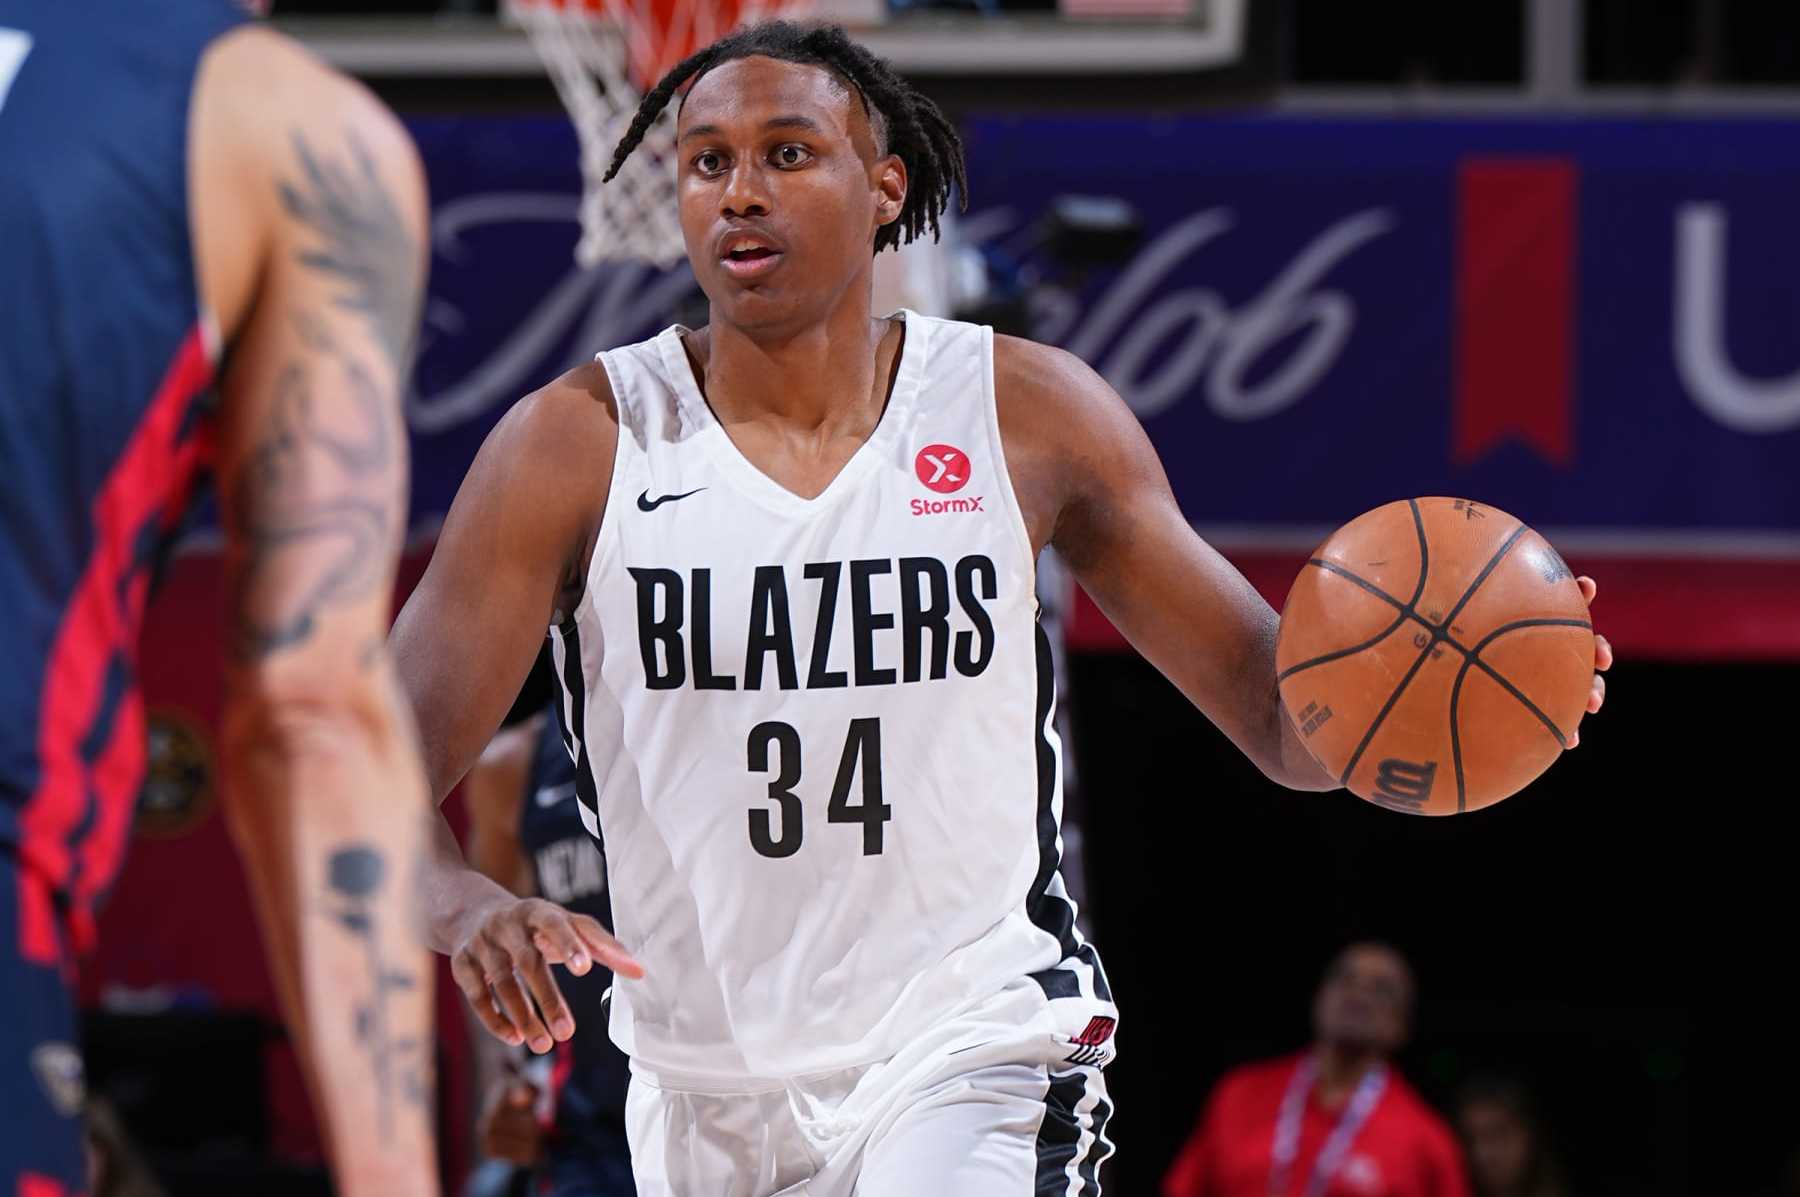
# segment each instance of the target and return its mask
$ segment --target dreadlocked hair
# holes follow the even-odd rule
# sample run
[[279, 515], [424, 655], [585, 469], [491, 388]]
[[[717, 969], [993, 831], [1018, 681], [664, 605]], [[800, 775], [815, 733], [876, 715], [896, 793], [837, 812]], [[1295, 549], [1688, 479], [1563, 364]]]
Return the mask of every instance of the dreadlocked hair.
[[786, 21], [771, 21], [742, 29], [694, 53], [672, 68], [643, 98], [629, 128], [619, 142], [603, 182], [612, 180], [679, 89], [724, 62], [754, 56], [820, 66], [846, 81], [857, 94], [870, 117], [883, 152], [897, 155], [907, 168], [908, 193], [898, 218], [876, 230], [874, 252], [914, 240], [928, 229], [936, 241], [940, 222], [954, 188], [966, 210], [966, 169], [961, 138], [939, 108], [879, 58], [854, 41], [837, 25], [803, 25]]

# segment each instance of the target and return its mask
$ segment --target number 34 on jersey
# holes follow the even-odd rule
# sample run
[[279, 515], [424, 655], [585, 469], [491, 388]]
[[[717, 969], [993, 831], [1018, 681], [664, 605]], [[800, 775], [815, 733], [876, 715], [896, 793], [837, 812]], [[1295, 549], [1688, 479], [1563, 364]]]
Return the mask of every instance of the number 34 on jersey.
[[[811, 591], [794, 600], [785, 566], [756, 566], [747, 603], [724, 599], [722, 608], [750, 611], [739, 674], [718, 668], [714, 652], [712, 571], [632, 567], [641, 658], [647, 689], [750, 690], [806, 690], [894, 685], [946, 679], [951, 669], [970, 678], [986, 670], [994, 648], [993, 622], [985, 606], [995, 598], [997, 578], [993, 560], [975, 553], [950, 564], [931, 556], [806, 563], [794, 583]], [[797, 852], [808, 832], [797, 788], [809, 774], [800, 733], [786, 721], [763, 721], [749, 729], [746, 764], [753, 774], [767, 775], [767, 805], [748, 811], [748, 836], [753, 849], [767, 858], [786, 858]], [[883, 794], [880, 719], [868, 717], [849, 719], [826, 809], [829, 824], [860, 824], [862, 855], [882, 854], [885, 825], [894, 815]], [[808, 598], [816, 601], [809, 645], [796, 637], [793, 610]], [[848, 660], [833, 659], [834, 633], [841, 618], [849, 625]], [[963, 626], [952, 630], [953, 604]]]

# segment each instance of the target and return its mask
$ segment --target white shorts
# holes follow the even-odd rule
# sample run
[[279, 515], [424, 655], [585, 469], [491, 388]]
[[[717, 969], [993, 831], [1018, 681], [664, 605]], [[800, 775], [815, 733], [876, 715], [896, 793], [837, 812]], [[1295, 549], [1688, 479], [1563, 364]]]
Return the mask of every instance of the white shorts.
[[1099, 1197], [1098, 1167], [1114, 1150], [1104, 1131], [1112, 1109], [1100, 1066], [1112, 1058], [1111, 1018], [1096, 1018], [1098, 1048], [1061, 1031], [1035, 983], [1023, 980], [982, 1005], [944, 1024], [887, 1060], [839, 1072], [743, 1086], [731, 1093], [634, 1068], [626, 1110], [633, 1169], [640, 1197], [1043, 1197]]

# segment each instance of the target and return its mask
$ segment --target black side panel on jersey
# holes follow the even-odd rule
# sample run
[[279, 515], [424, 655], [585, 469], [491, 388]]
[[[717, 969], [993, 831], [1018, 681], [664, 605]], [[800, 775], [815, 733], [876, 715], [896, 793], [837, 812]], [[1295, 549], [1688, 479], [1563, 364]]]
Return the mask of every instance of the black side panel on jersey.
[[576, 623], [571, 619], [556, 626], [551, 633], [561, 648], [563, 656], [559, 677], [563, 693], [560, 701], [553, 704], [564, 743], [574, 764], [577, 802], [598, 822], [597, 793], [584, 739], [586, 686], [581, 670], [581, 653], [579, 633]]
[[[581, 771], [570, 754], [561, 701], [551, 702], [552, 714], [540, 736], [521, 806], [519, 833], [521, 847], [533, 863], [539, 894], [572, 911], [595, 918], [611, 930], [610, 892], [606, 886], [601, 844], [589, 835], [577, 805]], [[613, 979], [609, 969], [599, 965], [580, 977], [559, 967], [555, 976], [577, 1022], [575, 1037], [563, 1048], [568, 1060], [555, 1101], [557, 1134], [567, 1140], [592, 1139], [588, 1129], [602, 1124], [622, 1129], [629, 1074], [627, 1059], [608, 1038], [605, 994]], [[591, 875], [601, 880], [599, 889], [558, 894], [545, 880], [545, 861], [566, 860], [574, 853], [590, 854]]]
[[[1031, 974], [1049, 999], [1084, 996], [1113, 1000], [1097, 953], [1081, 936], [1075, 924], [1076, 909], [1066, 896], [1051, 890], [1061, 864], [1059, 843], [1060, 829], [1054, 802], [1057, 786], [1058, 760], [1048, 735], [1055, 699], [1054, 660], [1047, 635], [1040, 623], [1036, 629], [1036, 672], [1037, 688], [1035, 741], [1038, 791], [1037, 820], [1039, 868], [1027, 898], [1027, 913], [1034, 925], [1055, 936], [1062, 949], [1063, 965]], [[1083, 995], [1080, 975], [1068, 962], [1078, 959], [1092, 970], [1093, 992]]]

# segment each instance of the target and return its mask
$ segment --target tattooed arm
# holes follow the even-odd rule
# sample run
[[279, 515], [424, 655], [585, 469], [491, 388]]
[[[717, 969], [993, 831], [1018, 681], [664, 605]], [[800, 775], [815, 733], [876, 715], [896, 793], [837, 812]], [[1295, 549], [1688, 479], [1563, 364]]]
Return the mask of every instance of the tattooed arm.
[[438, 1193], [432, 1134], [431, 969], [416, 932], [415, 892], [429, 804], [415, 736], [383, 641], [406, 514], [406, 444], [399, 399], [421, 296], [425, 199], [417, 156], [397, 123], [369, 96], [266, 29], [243, 29], [210, 50], [196, 85], [191, 118], [190, 188], [200, 284], [229, 345], [221, 417], [220, 492], [228, 535], [229, 696], [223, 734], [225, 785], [234, 832], [256, 895], [266, 949], [328, 1143], [339, 1193], [355, 1197]]

